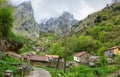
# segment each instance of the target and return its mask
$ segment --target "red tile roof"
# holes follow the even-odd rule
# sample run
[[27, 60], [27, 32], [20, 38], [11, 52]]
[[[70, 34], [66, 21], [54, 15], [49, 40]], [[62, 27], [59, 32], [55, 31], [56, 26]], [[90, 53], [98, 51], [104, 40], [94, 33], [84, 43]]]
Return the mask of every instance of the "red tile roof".
[[30, 56], [30, 60], [35, 61], [40, 61], [49, 62], [49, 58], [45, 56], [32, 55]]
[[84, 55], [88, 53], [85, 51], [84, 51], [74, 54], [74, 56], [79, 57], [80, 57]]

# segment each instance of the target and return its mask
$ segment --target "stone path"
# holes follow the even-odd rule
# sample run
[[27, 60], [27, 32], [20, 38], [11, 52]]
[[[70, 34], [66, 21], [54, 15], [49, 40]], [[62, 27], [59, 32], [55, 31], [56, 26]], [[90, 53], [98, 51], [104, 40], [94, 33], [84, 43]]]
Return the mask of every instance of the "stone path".
[[49, 72], [41, 68], [34, 67], [34, 70], [30, 72], [31, 73], [27, 76], [24, 77], [52, 77]]

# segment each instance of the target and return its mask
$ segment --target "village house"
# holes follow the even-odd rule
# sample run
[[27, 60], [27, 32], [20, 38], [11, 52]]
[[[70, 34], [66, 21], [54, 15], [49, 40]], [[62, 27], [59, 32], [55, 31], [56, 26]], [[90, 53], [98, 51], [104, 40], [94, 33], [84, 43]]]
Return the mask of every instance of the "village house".
[[[25, 56], [23, 56], [23, 60], [26, 62], [28, 62], [33, 65], [35, 66], [38, 65], [44, 66], [55, 67], [57, 66], [57, 64], [59, 57], [58, 55], [48, 55], [42, 56], [36, 55], [28, 54]], [[61, 59], [59, 62], [59, 67], [61, 64], [62, 63], [63, 63]]]
[[58, 68], [63, 68], [64, 64], [63, 65], [64, 60], [59, 58], [59, 56], [57, 55], [44, 55], [47, 56], [49, 59], [49, 66], [52, 67], [57, 67], [58, 59], [59, 61]]
[[96, 62], [98, 61], [99, 57], [100, 56], [90, 56], [88, 62], [89, 60], [89, 66], [94, 67]]
[[35, 55], [31, 55], [30, 57], [29, 55], [30, 64], [35, 65], [48, 66], [49, 66], [49, 58], [46, 56], [41, 56]]
[[111, 48], [108, 48], [104, 53], [104, 54], [107, 58], [108, 57], [112, 58], [114, 54], [115, 55], [120, 55], [120, 46], [115, 46]]
[[54, 62], [58, 61], [59, 57], [58, 55], [44, 55], [48, 57], [50, 61], [54, 61]]
[[74, 60], [75, 61], [79, 63], [85, 64], [88, 63], [88, 59], [89, 55], [86, 51], [84, 51], [74, 54], [73, 58]]

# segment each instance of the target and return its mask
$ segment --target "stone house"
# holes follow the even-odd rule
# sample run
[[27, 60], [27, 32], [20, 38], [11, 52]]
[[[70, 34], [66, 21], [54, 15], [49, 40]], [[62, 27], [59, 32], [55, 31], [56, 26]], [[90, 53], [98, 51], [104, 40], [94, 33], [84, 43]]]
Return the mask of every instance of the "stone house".
[[104, 53], [104, 54], [107, 58], [108, 57], [112, 58], [114, 54], [115, 55], [120, 55], [120, 46], [115, 46], [111, 48], [108, 48]]
[[112, 58], [114, 54], [114, 50], [108, 49], [110, 50], [106, 50], [104, 53], [105, 56], [108, 57]]
[[51, 62], [54, 61], [52, 62], [57, 62], [59, 58], [59, 56], [57, 55], [46, 55], [44, 56], [48, 57]]
[[89, 55], [86, 51], [84, 51], [74, 54], [73, 58], [74, 60], [75, 61], [79, 63], [85, 64], [88, 63], [88, 59]]
[[47, 56], [49, 59], [49, 67], [53, 67], [56, 68], [54, 67], [63, 68], [64, 66], [64, 60], [59, 58], [59, 56], [57, 55], [44, 55]]
[[49, 58], [46, 56], [40, 56], [36, 55], [32, 55], [29, 57], [30, 63], [31, 64], [36, 66], [37, 65], [45, 66], [49, 66]]
[[[44, 66], [55, 67], [57, 66], [57, 64], [59, 57], [58, 55], [48, 55], [42, 56], [36, 55], [28, 54], [25, 56], [23, 56], [23, 60], [26, 62], [28, 62], [33, 65], [35, 66], [38, 65]], [[59, 62], [59, 67], [61, 64], [62, 63], [63, 63], [61, 59]]]

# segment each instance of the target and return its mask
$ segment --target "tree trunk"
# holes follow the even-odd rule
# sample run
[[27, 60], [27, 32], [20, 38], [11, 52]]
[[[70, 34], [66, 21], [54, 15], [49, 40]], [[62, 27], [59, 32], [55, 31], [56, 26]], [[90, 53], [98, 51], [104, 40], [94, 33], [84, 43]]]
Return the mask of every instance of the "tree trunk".
[[64, 53], [64, 73], [66, 73], [66, 50]]
[[57, 61], [56, 69], [58, 69], [60, 60], [59, 57]]

